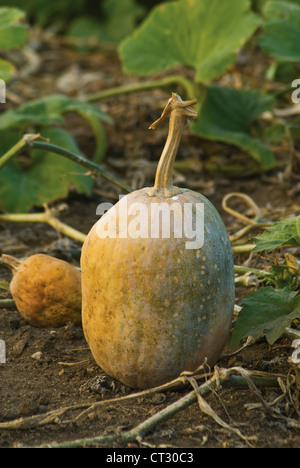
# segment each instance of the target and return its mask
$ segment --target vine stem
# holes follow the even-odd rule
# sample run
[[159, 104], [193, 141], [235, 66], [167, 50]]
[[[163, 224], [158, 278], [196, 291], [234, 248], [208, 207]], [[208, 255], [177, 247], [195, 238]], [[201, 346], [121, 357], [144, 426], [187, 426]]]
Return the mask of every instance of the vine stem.
[[[136, 440], [140, 442], [142, 438], [160, 424], [170, 419], [177, 413], [185, 409], [189, 406], [197, 401], [197, 394], [203, 396], [219, 388], [226, 383], [235, 387], [248, 386], [250, 378], [256, 385], [265, 387], [266, 386], [278, 387], [278, 383], [277, 378], [264, 375], [260, 377], [252, 374], [244, 369], [234, 368], [231, 369], [217, 369], [211, 378], [197, 388], [197, 392], [194, 390], [188, 393], [177, 401], [164, 408], [160, 411], [139, 424], [132, 429], [122, 432], [117, 435], [107, 436], [99, 436], [58, 443], [45, 444], [34, 448], [76, 448], [111, 443], [121, 441], [125, 444]], [[240, 369], [240, 375], [231, 375], [234, 373], [239, 372]], [[183, 381], [186, 381], [184, 374], [182, 377]]]
[[36, 139], [40, 137], [40, 134], [27, 134], [22, 137], [22, 139], [11, 148], [3, 155], [1, 156], [0, 161], [0, 169], [14, 156], [17, 154], [29, 144], [33, 142]]
[[175, 74], [160, 79], [156, 79], [130, 84], [122, 85], [103, 90], [92, 94], [86, 95], [80, 98], [86, 101], [92, 102], [113, 97], [120, 95], [128, 94], [133, 93], [140, 91], [145, 91], [153, 89], [168, 87], [172, 85], [177, 85], [182, 86], [185, 90], [187, 94], [188, 99], [193, 99], [195, 95], [195, 91], [194, 84], [190, 80], [186, 78], [181, 75], [175, 75]]
[[58, 154], [63, 156], [90, 170], [94, 174], [98, 174], [103, 178], [129, 193], [133, 190], [132, 188], [113, 175], [103, 169], [93, 162], [77, 154], [53, 144], [41, 142], [33, 141], [29, 143], [31, 148], [40, 149]]
[[0, 309], [10, 309], [16, 307], [15, 301], [12, 299], [0, 299]]
[[85, 168], [91, 171], [91, 174], [98, 175], [122, 189], [129, 194], [133, 189], [122, 181], [97, 165], [96, 163], [78, 154], [72, 152], [56, 145], [44, 142], [36, 141], [42, 135], [38, 134], [25, 134], [23, 138], [0, 158], [0, 170], [6, 163], [23, 149], [29, 146], [31, 148], [39, 149], [58, 154], [67, 158], [75, 162]]
[[240, 274], [252, 273], [253, 274], [262, 277], [271, 277], [272, 275], [272, 274], [266, 271], [257, 269], [255, 268], [241, 266], [235, 265], [234, 267], [235, 273]]
[[9, 283], [7, 281], [0, 279], [0, 289], [4, 290], [9, 291]]
[[252, 252], [255, 247], [255, 244], [244, 244], [242, 245], [238, 245], [234, 246], [234, 244], [232, 247], [232, 251], [235, 253], [245, 253]]
[[82, 243], [85, 241], [86, 235], [62, 222], [52, 215], [50, 210], [46, 207], [45, 212], [41, 213], [9, 214], [11, 213], [4, 214], [0, 214], [0, 221], [7, 222], [18, 222], [43, 223], [47, 224], [52, 227], [57, 231]]

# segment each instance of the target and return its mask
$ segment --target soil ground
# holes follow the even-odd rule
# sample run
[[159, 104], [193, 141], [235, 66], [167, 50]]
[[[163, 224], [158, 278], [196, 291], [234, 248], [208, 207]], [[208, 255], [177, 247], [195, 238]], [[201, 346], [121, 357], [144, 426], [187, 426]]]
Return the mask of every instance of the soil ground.
[[[263, 339], [232, 357], [228, 345], [218, 364], [219, 368], [242, 367], [250, 371], [262, 371], [274, 375], [280, 374], [283, 387], [261, 388], [257, 393], [247, 387], [231, 387], [224, 385], [216, 391], [206, 395], [205, 399], [218, 416], [232, 428], [239, 429], [244, 438], [218, 423], [209, 415], [204, 413], [196, 402], [155, 427], [140, 440], [122, 442], [118, 434], [131, 429], [191, 391], [191, 387], [141, 395], [131, 400], [121, 399], [100, 405], [100, 401], [130, 395], [133, 391], [106, 375], [95, 363], [83, 335], [81, 327], [70, 324], [58, 329], [37, 329], [27, 325], [15, 307], [0, 310], [0, 339], [5, 341], [7, 359], [5, 364], [0, 365], [0, 447], [37, 446], [99, 436], [115, 436], [114, 441], [95, 445], [101, 447], [235, 448], [252, 446], [258, 448], [300, 448], [299, 401], [299, 386], [294, 385], [284, 394], [284, 387], [290, 380], [293, 371], [289, 360], [292, 350], [288, 339], [282, 338], [272, 347]], [[221, 206], [222, 199], [228, 192], [244, 192], [256, 202], [265, 218], [274, 220], [300, 213], [300, 191], [295, 180], [285, 178], [281, 167], [269, 173], [234, 174], [207, 170], [202, 163], [230, 164], [235, 162], [249, 167], [249, 157], [234, 147], [204, 140], [184, 132], [178, 156], [178, 165], [175, 171], [175, 181], [182, 186], [203, 192], [219, 210], [230, 232], [235, 232], [243, 226], [239, 221], [226, 213]], [[169, 90], [153, 90], [103, 100], [99, 105], [115, 119], [113, 125], [105, 125], [108, 145], [104, 167], [135, 188], [152, 185], [158, 159], [166, 137], [166, 126], [151, 132], [147, 128], [158, 117], [170, 94]], [[12, 84], [9, 90], [11, 99], [21, 102], [56, 92], [65, 92], [72, 96], [82, 95], [137, 80], [123, 74], [117, 57], [112, 53], [98, 51], [82, 53], [60, 41], [39, 39], [39, 62], [33, 72]], [[42, 224], [27, 224], [1, 223], [0, 228], [0, 247], [3, 252], [23, 259], [36, 252], [46, 253], [79, 265], [81, 243], [62, 236], [50, 227]], [[92, 196], [86, 197], [71, 191], [67, 199], [57, 201], [49, 206], [59, 212], [61, 220], [87, 234], [97, 219], [96, 208], [101, 201], [115, 201], [118, 197], [118, 188], [98, 179]], [[65, 126], [72, 132], [86, 156], [93, 155], [94, 142], [91, 130], [79, 117], [71, 114], [66, 117]], [[235, 264], [269, 269], [272, 261], [283, 257], [281, 252], [273, 255], [244, 253], [235, 255]], [[259, 79], [264, 68], [257, 60], [245, 67], [232, 69], [223, 79], [229, 82]], [[289, 164], [289, 147], [284, 142], [273, 148], [280, 160]], [[236, 303], [250, 292], [252, 288], [238, 287], [236, 291]], [[68, 412], [54, 416], [51, 411], [71, 406]], [[1, 278], [10, 280], [10, 273], [2, 267]], [[9, 294], [3, 291], [0, 298], [9, 298]], [[246, 214], [248, 207], [240, 205], [240, 209]], [[24, 58], [19, 56], [21, 68]]]

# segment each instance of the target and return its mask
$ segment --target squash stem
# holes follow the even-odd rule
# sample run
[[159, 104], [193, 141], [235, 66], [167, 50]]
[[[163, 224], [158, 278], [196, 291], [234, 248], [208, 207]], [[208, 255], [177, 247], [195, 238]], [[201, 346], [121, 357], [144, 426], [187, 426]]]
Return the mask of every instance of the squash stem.
[[18, 270], [22, 262], [18, 259], [12, 256], [4, 254], [2, 254], [0, 258], [0, 263], [8, 267], [14, 275]]
[[190, 107], [198, 102], [196, 99], [189, 101], [183, 101], [178, 94], [172, 92], [172, 96], [169, 100], [160, 118], [149, 127], [154, 130], [170, 113], [169, 130], [167, 140], [158, 165], [156, 174], [154, 187], [146, 190], [146, 193], [150, 196], [161, 196], [169, 198], [181, 192], [181, 189], [173, 186], [173, 166], [177, 153], [182, 133], [184, 128], [191, 120], [195, 120], [197, 117], [197, 111]]

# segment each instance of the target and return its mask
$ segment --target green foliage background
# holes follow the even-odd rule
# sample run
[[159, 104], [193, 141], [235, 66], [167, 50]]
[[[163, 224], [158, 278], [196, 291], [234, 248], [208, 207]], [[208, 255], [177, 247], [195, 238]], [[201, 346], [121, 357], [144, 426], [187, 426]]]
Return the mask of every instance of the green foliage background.
[[[119, 57], [124, 72], [151, 80], [154, 73], [166, 72], [168, 77], [172, 77], [173, 70], [179, 67], [189, 73], [188, 79], [184, 71], [181, 76], [186, 83], [183, 98], [198, 98], [199, 119], [190, 127], [196, 136], [237, 146], [253, 159], [253, 163], [262, 169], [269, 169], [276, 166], [276, 159], [271, 149], [271, 144], [278, 135], [284, 139], [289, 132], [295, 140], [300, 137], [297, 125], [282, 122], [272, 131], [271, 125], [264, 130], [258, 123], [263, 112], [271, 112], [281, 99], [280, 92], [276, 96], [261, 89], [238, 89], [221, 85], [217, 82], [235, 63], [242, 48], [250, 55], [255, 47], [260, 47], [268, 61], [271, 57], [272, 64], [267, 73], [273, 79], [279, 74], [284, 75], [284, 66], [290, 66], [288, 76], [296, 74], [296, 65], [293, 61], [299, 54], [294, 38], [300, 35], [300, 0], [209, 0], [184, 0], [157, 2], [141, 0], [101, 0], [96, 1], [72, 0], [55, 1], [41, 0], [11, 0], [9, 7], [21, 7], [26, 13], [18, 17], [22, 10], [16, 10], [16, 20], [12, 18], [7, 26], [0, 27], [0, 51], [22, 46], [26, 38], [26, 21], [43, 29], [49, 28], [54, 34], [58, 32], [84, 43], [92, 38], [96, 39], [96, 48], [108, 43]], [[47, 107], [41, 107], [39, 102], [27, 103], [24, 109], [15, 108], [0, 115], [0, 131], [15, 131], [16, 139], [26, 132], [47, 128], [47, 122], [53, 117], [51, 109], [57, 101], [56, 97], [48, 96]], [[73, 102], [78, 111], [88, 120], [94, 132], [101, 161], [105, 154], [105, 136], [101, 123], [101, 118], [91, 104], [87, 110]], [[14, 77], [14, 67], [0, 54], [0, 76], [7, 72], [5, 79]], [[19, 39], [11, 33], [18, 30], [23, 36]], [[279, 28], [281, 32], [281, 41], [274, 34]], [[8, 150], [0, 143], [0, 154]], [[7, 4], [7, 0], [0, 0], [0, 7]], [[35, 118], [31, 118], [33, 105]], [[154, 79], [152, 89], [156, 86]], [[55, 125], [60, 126], [58, 120]]]
[[[44, 27], [55, 24], [57, 25], [61, 31], [66, 30], [71, 20], [76, 19], [80, 16], [88, 16], [91, 18], [95, 18], [100, 21], [105, 20], [105, 6], [107, 0], [30, 0], [0, 0], [0, 6], [8, 6], [20, 8], [26, 12], [28, 19], [31, 24], [37, 24]], [[156, 4], [160, 1], [134, 0], [134, 4], [145, 8], [145, 12], [154, 6]], [[118, 3], [122, 5], [125, 0], [118, 0]]]

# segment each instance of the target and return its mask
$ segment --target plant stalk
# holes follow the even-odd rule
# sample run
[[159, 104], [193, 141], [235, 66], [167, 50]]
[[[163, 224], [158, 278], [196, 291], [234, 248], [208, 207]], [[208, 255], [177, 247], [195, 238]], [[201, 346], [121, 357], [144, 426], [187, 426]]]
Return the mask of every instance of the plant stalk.
[[0, 299], [0, 309], [10, 309], [16, 307], [15, 301], [12, 299]]
[[242, 245], [238, 245], [234, 246], [233, 244], [232, 249], [233, 253], [244, 253], [253, 252], [251, 251], [255, 248], [255, 244], [244, 244]]
[[255, 268], [246, 267], [235, 265], [234, 268], [235, 273], [240, 274], [252, 273], [253, 274], [257, 276], [267, 278], [272, 276], [272, 274], [266, 271], [257, 269]]
[[110, 182], [122, 189], [128, 193], [132, 191], [132, 188], [113, 175], [103, 169], [93, 162], [79, 155], [69, 151], [65, 149], [55, 145], [43, 142], [37, 142], [36, 139], [40, 137], [40, 134], [28, 134], [23, 136], [23, 138], [0, 158], [0, 170], [10, 159], [16, 155], [23, 149], [27, 147], [39, 149], [52, 152], [63, 156], [90, 170], [93, 173], [99, 175]]
[[10, 159], [16, 155], [29, 144], [33, 142], [34, 140], [40, 136], [39, 134], [35, 134], [31, 135], [32, 134], [27, 134], [22, 137], [22, 139], [11, 148], [3, 155], [1, 156], [0, 161], [0, 171], [4, 166]]
[[10, 269], [14, 276], [22, 264], [22, 263], [20, 260], [10, 255], [4, 254], [2, 254], [0, 258], [0, 262], [1, 264], [6, 266]]
[[108, 181], [112, 183], [127, 192], [130, 193], [133, 189], [119, 179], [103, 169], [93, 162], [77, 154], [55, 145], [47, 143], [34, 141], [30, 145], [31, 148], [41, 149], [43, 150], [52, 152], [63, 156], [90, 170], [93, 173], [99, 175]]
[[38, 223], [44, 223], [49, 225], [59, 232], [78, 241], [82, 243], [85, 241], [86, 235], [62, 222], [55, 217], [51, 214], [50, 210], [47, 210], [43, 213], [8, 214], [0, 214], [0, 221], [7, 222], [18, 222], [25, 223], [23, 222]]
[[2, 289], [8, 291], [9, 291], [9, 284], [8, 282], [4, 280], [0, 280], [0, 289]]
[[149, 80], [142, 82], [135, 83], [118, 86], [103, 90], [83, 97], [84, 101], [92, 102], [117, 96], [127, 94], [154, 89], [168, 87], [173, 85], [177, 85], [181, 86], [185, 89], [188, 99], [194, 99], [195, 93], [194, 84], [190, 80], [186, 78], [181, 75], [172, 75], [159, 79]]

